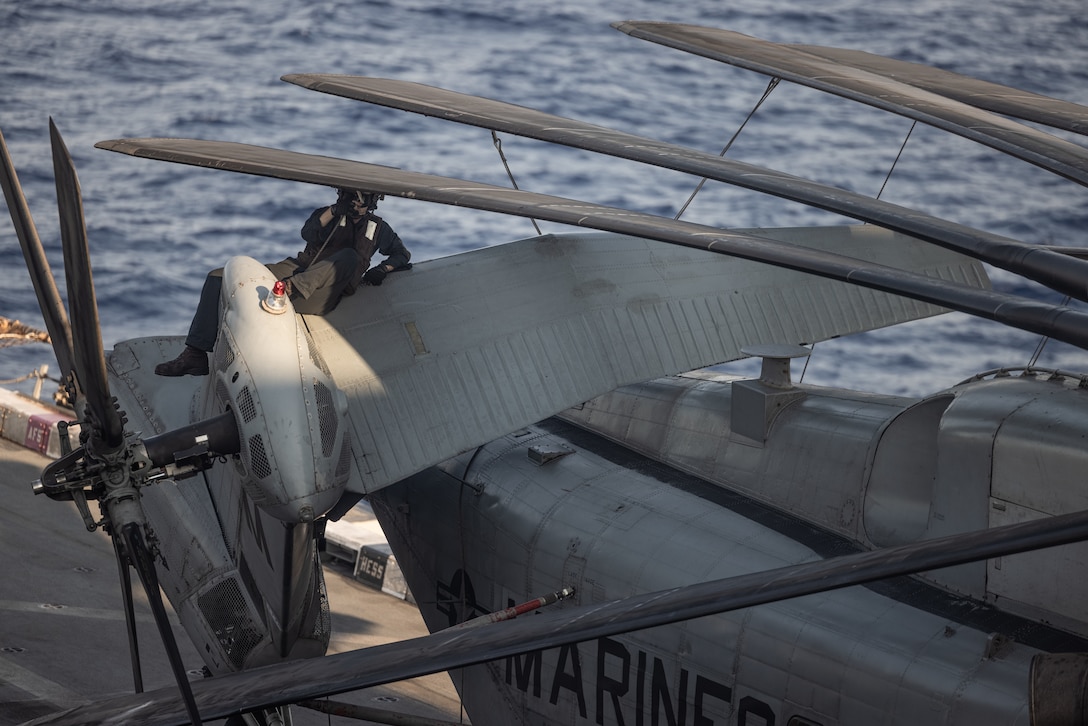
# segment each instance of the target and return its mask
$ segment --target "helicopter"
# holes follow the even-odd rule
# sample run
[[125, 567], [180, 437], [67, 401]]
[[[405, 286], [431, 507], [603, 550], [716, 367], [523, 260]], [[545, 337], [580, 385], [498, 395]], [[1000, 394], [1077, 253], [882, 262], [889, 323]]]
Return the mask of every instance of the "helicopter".
[[[283, 79], [311, 89], [672, 168], [836, 211], [869, 224], [821, 228], [727, 230], [512, 189], [237, 143], [175, 139], [119, 139], [96, 146], [135, 156], [537, 218], [600, 231], [547, 235], [431, 261], [351, 298], [325, 317], [294, 316], [264, 265], [243, 256], [228, 260], [212, 376], [164, 380], [151, 372], [179, 346], [177, 337], [142, 338], [102, 351], [78, 180], [58, 130], [51, 126], [71, 320], [64, 312], [5, 147], [3, 187], [60, 364], [82, 416], [79, 441], [43, 471], [37, 493], [75, 501], [87, 526], [111, 533], [121, 570], [137, 569], [172, 661], [178, 687], [100, 702], [39, 720], [43, 723], [186, 723], [244, 714], [270, 721], [269, 709], [430, 672], [459, 668], [460, 693], [472, 723], [980, 723], [1070, 723], [1083, 711], [1088, 629], [1083, 584], [1066, 574], [1084, 560], [1088, 518], [1077, 481], [1083, 459], [1085, 375], [1061, 371], [996, 370], [919, 400], [803, 385], [793, 382], [789, 364], [816, 342], [955, 309], [1085, 348], [1088, 315], [990, 289], [981, 260], [1082, 301], [1088, 265], [1074, 250], [1029, 245], [787, 175], [494, 101], [401, 81], [309, 74]], [[630, 21], [616, 26], [626, 33], [916, 116], [1082, 183], [1088, 180], [1088, 151], [995, 115], [994, 111], [1081, 134], [1085, 108], [838, 49], [784, 46], [710, 28]], [[325, 657], [329, 624], [318, 551], [323, 528], [365, 496], [375, 509], [432, 634], [418, 640]], [[157, 594], [161, 586], [213, 677], [189, 684]], [[705, 372], [706, 366], [746, 357], [763, 359], [758, 380]]]

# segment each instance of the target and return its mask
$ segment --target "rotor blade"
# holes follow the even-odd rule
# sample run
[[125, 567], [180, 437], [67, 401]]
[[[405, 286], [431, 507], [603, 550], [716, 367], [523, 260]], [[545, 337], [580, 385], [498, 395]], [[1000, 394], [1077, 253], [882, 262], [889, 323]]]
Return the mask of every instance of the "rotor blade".
[[908, 117], [978, 142], [1051, 171], [1083, 185], [1088, 185], [1088, 150], [1071, 143], [989, 112], [887, 77], [848, 66], [801, 51], [794, 47], [762, 40], [730, 31], [700, 26], [644, 21], [613, 23], [615, 28], [629, 35], [771, 76], [781, 78]]
[[610, 155], [696, 175], [789, 199], [902, 232], [968, 255], [1023, 276], [1078, 299], [1088, 301], [1088, 262], [1072, 262], [1066, 257], [1046, 249], [929, 216], [904, 207], [768, 169], [578, 121], [552, 115], [519, 106], [409, 82], [361, 77], [295, 73], [282, 79], [310, 89], [434, 117]]
[[[453, 628], [419, 638], [309, 660], [266, 667], [197, 682], [193, 689], [200, 708], [208, 719], [350, 691], [547, 648], [591, 640], [894, 577], [1080, 541], [1088, 539], [1087, 511], [775, 569], [635, 596], [607, 603], [572, 607], [473, 629]], [[123, 697], [85, 706], [36, 722], [40, 726], [86, 726], [113, 722], [117, 714], [124, 713], [128, 726], [185, 724], [188, 718], [173, 689], [162, 689], [135, 697]]]
[[132, 667], [135, 693], [142, 693], [144, 689], [143, 685], [137, 633], [129, 567], [120, 546], [120, 541], [115, 537], [111, 537], [118, 566], [126, 625], [126, 629], [130, 653], [130, 663]]
[[133, 565], [139, 575], [150, 605], [180, 693], [185, 707], [187, 722], [197, 726], [202, 723], [201, 718], [184, 665], [163, 603], [153, 559], [144, 539], [141, 525], [136, 522], [129, 522], [121, 526], [121, 533]]
[[996, 292], [976, 289], [848, 257], [741, 233], [539, 194], [357, 162], [229, 142], [176, 139], [125, 139], [100, 142], [95, 146], [136, 156], [337, 187], [357, 188], [366, 191], [528, 217], [625, 234], [720, 253], [831, 278], [953, 309], [1044, 335], [1084, 348], [1088, 347], [1088, 314]]
[[1080, 259], [1088, 259], [1088, 248], [1082, 247], [1056, 246], [1052, 245], [1043, 245], [1044, 248], [1063, 255]]
[[797, 44], [789, 47], [845, 65], [881, 75], [985, 110], [1088, 136], [1088, 107], [1074, 103], [967, 76], [926, 65], [884, 57], [857, 50]]
[[6, 201], [23, 253], [45, 323], [63, 378], [73, 372], [72, 343], [72, 331], [52, 273], [2, 133], [0, 134], [0, 181]]
[[83, 388], [87, 403], [102, 441], [110, 450], [121, 445], [123, 438], [121, 417], [111, 400], [90, 263], [86, 231], [79, 185], [72, 159], [52, 119], [50, 119], [50, 129], [69, 302], [72, 321], [74, 362], [77, 376]]

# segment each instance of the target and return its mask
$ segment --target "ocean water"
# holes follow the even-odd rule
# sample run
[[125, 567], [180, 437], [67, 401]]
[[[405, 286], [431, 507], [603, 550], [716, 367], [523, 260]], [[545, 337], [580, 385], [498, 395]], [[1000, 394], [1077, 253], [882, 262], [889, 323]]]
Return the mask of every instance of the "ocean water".
[[[628, 37], [609, 27], [614, 20], [651, 19], [713, 25], [776, 41], [850, 47], [932, 65], [1088, 105], [1088, 6], [1081, 0], [918, 0], [909, 3], [854, 0], [693, 0], [669, 4], [644, 0], [557, 0], [545, 4], [497, 0], [355, 2], [84, 0], [0, 0], [0, 123], [63, 293], [63, 276], [47, 126], [52, 117], [68, 143], [80, 175], [105, 347], [130, 337], [185, 333], [205, 272], [236, 253], [275, 261], [300, 249], [299, 228], [310, 208], [333, 201], [329, 189], [137, 159], [92, 148], [98, 140], [134, 136], [177, 136], [238, 141], [353, 159], [504, 185], [509, 183], [488, 132], [314, 93], [278, 80], [285, 73], [331, 72], [405, 79], [496, 98], [716, 153], [740, 126], [767, 86], [766, 77]], [[1085, 245], [1088, 191], [1073, 183], [940, 130], [915, 128], [881, 198], [1029, 242]], [[731, 157], [876, 196], [913, 123], [906, 119], [783, 82], [755, 114], [729, 152]], [[941, 389], [982, 370], [1028, 363], [1039, 337], [955, 314], [815, 346], [804, 381], [915, 396]], [[672, 216], [698, 183], [689, 176], [506, 136], [501, 144], [521, 188]], [[419, 261], [533, 235], [526, 219], [389, 198], [380, 208]], [[835, 215], [712, 182], [698, 196], [683, 218], [726, 228], [841, 223]], [[43, 325], [12, 227], [0, 218], [0, 315]], [[47, 346], [0, 348], [0, 379], [14, 378], [53, 358]], [[1084, 370], [1084, 352], [1050, 342], [1039, 365]], [[993, 274], [997, 289], [1057, 301], [1058, 297], [999, 270]]]

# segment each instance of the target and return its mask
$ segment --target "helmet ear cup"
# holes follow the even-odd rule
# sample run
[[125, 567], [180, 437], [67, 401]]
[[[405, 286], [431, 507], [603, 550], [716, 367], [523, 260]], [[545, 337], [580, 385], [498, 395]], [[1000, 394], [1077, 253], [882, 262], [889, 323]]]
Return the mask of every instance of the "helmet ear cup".
[[356, 191], [358, 201], [365, 206], [369, 210], [375, 210], [379, 201], [384, 198], [384, 195], [373, 193], [369, 193], [360, 191]]

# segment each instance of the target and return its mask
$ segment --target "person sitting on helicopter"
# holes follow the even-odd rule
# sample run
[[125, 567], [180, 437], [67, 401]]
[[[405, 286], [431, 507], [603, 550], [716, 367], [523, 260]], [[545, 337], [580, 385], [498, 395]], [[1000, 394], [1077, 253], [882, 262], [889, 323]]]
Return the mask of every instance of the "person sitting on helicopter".
[[[306, 242], [305, 248], [294, 257], [266, 265], [276, 278], [283, 281], [296, 313], [318, 315], [326, 314], [335, 308], [343, 296], [353, 294], [359, 284], [381, 285], [389, 272], [411, 268], [410, 253], [392, 227], [374, 212], [382, 195], [341, 188], [335, 204], [315, 209], [302, 227], [301, 235]], [[155, 374], [162, 376], [207, 375], [209, 371], [208, 353], [214, 348], [219, 326], [219, 303], [222, 286], [223, 267], [208, 272], [186, 340], [186, 346], [178, 357], [155, 367]], [[384, 262], [370, 267], [371, 259], [376, 252], [385, 256]]]

